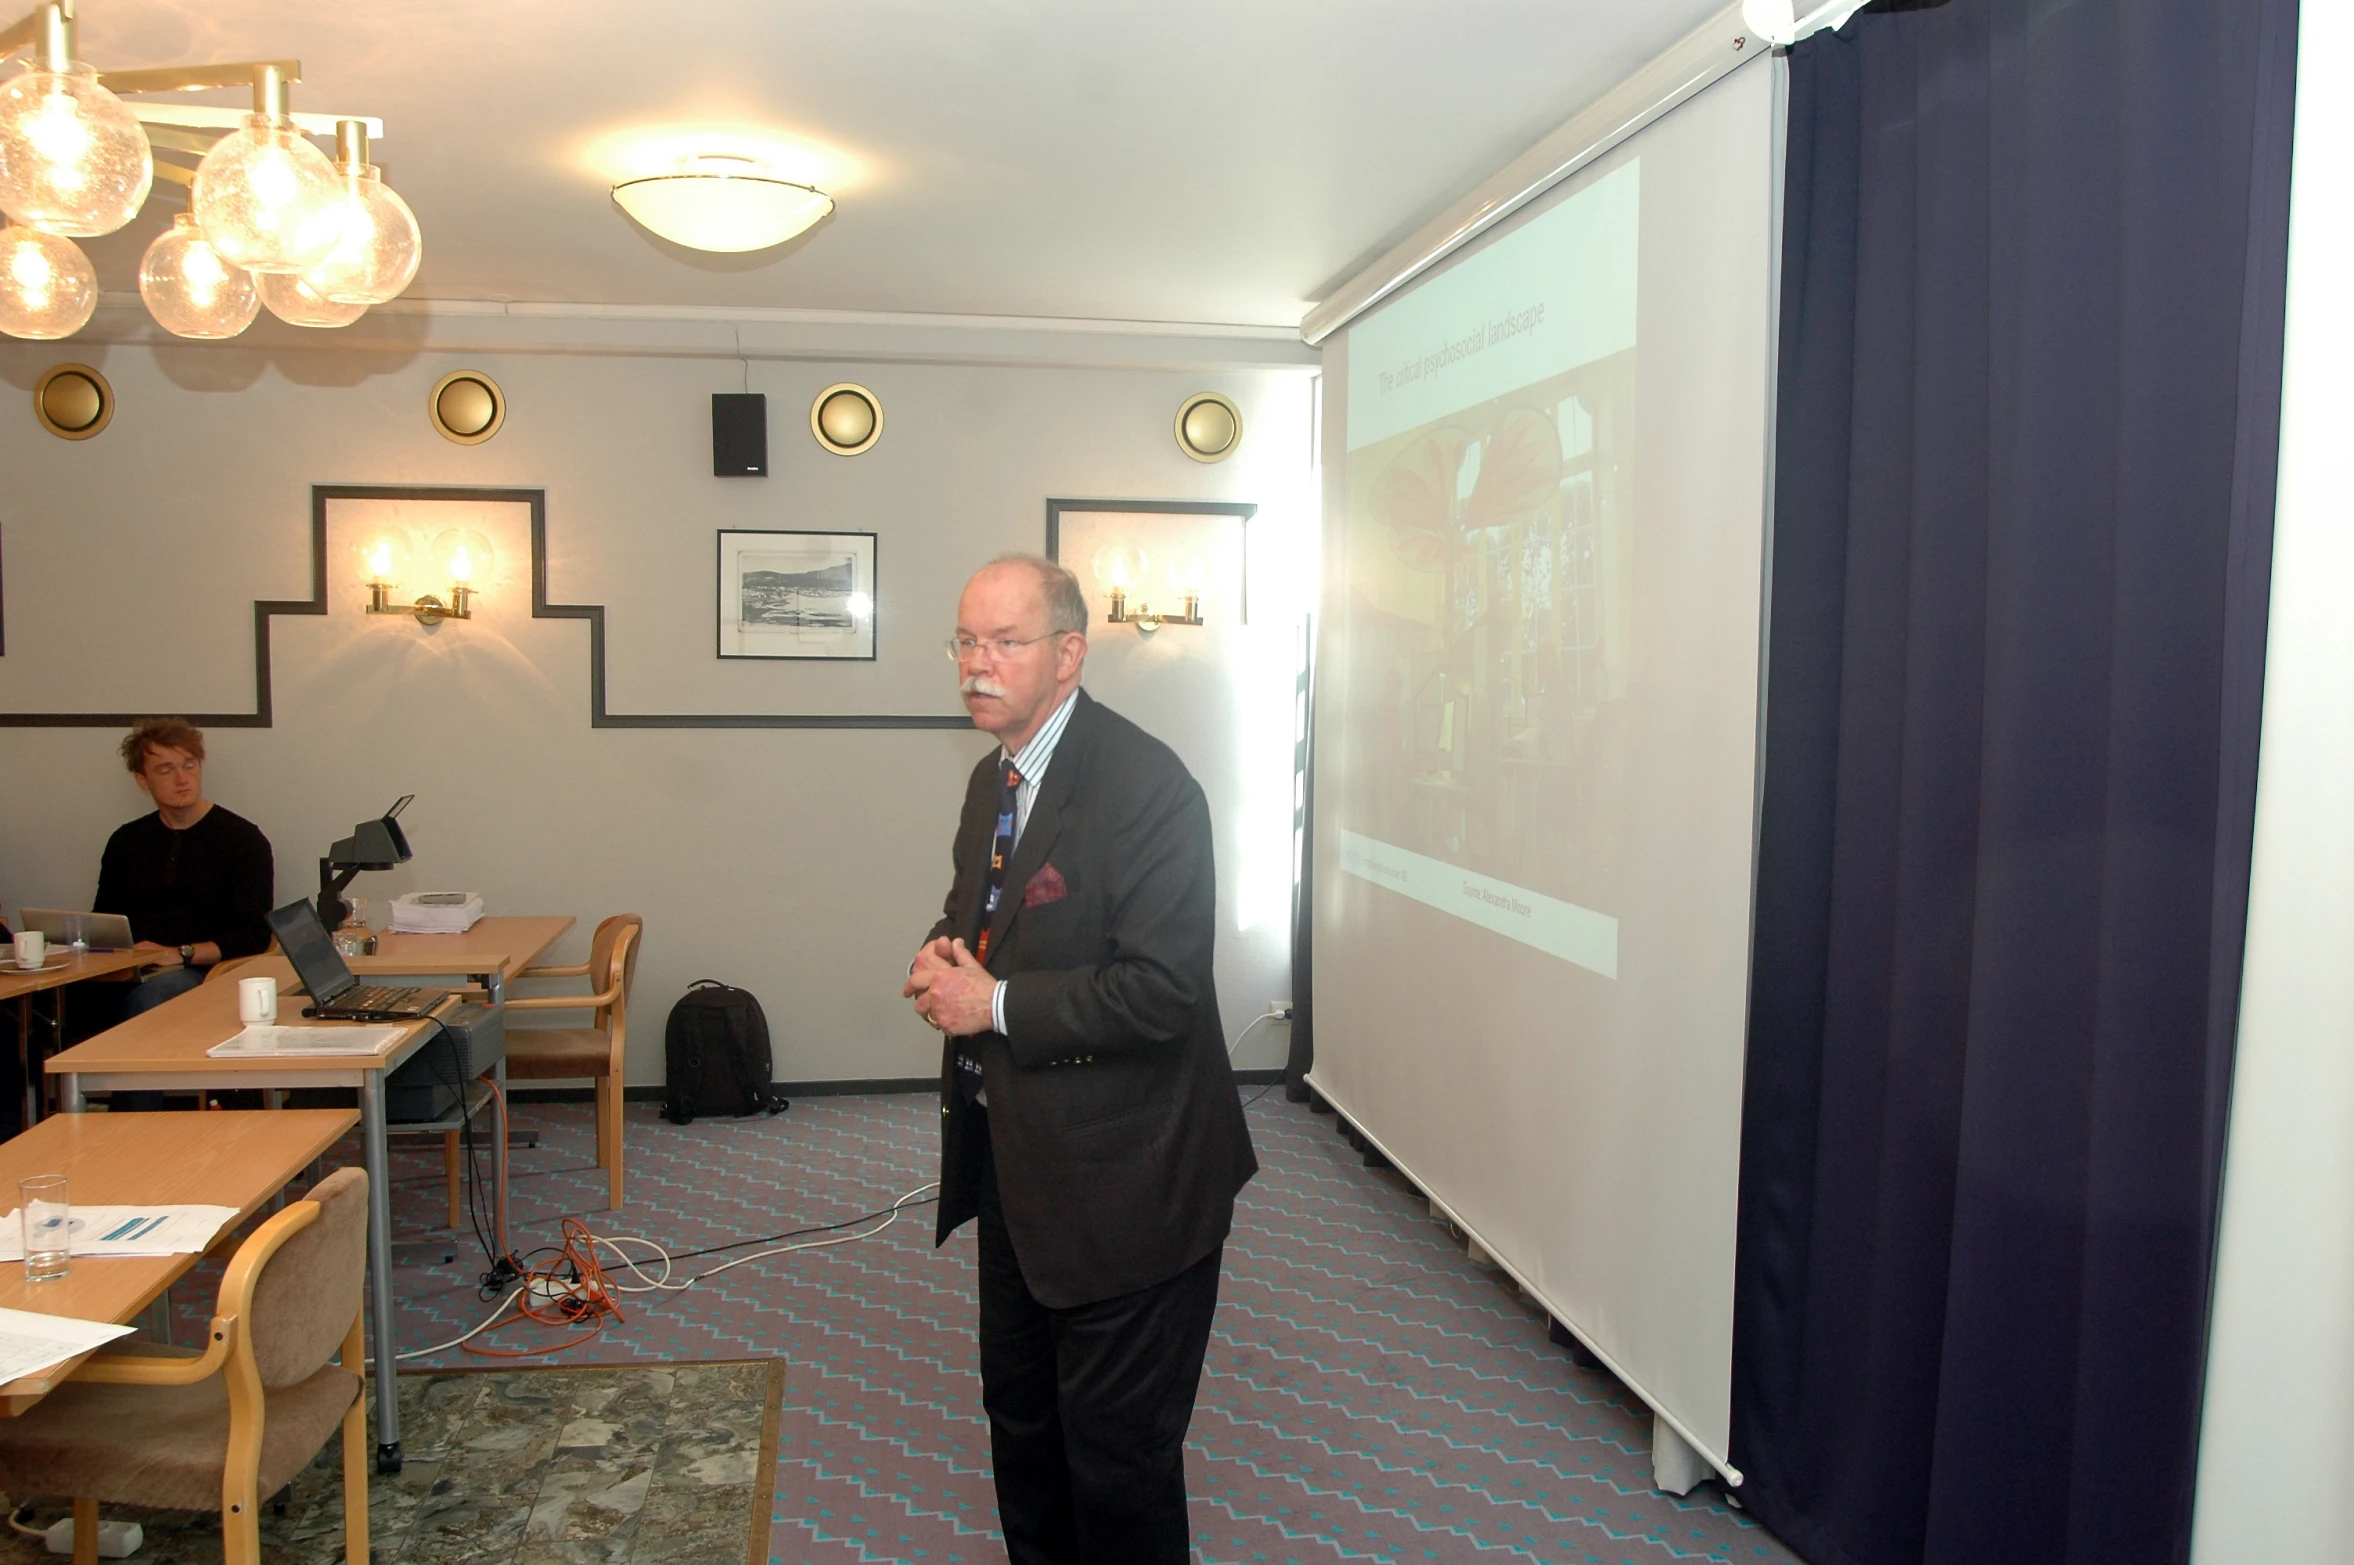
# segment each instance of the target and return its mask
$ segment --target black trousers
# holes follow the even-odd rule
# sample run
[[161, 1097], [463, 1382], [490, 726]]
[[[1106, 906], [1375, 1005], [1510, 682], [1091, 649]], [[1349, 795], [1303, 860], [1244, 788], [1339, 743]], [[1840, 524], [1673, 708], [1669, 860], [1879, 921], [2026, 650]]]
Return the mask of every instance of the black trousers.
[[1012, 1565], [1181, 1565], [1191, 1557], [1182, 1454], [1215, 1306], [1222, 1245], [1167, 1281], [1115, 1298], [1063, 1310], [1043, 1306], [1028, 1290], [1005, 1225], [992, 1156], [986, 1152], [978, 1218], [981, 1369], [1000, 1515]]

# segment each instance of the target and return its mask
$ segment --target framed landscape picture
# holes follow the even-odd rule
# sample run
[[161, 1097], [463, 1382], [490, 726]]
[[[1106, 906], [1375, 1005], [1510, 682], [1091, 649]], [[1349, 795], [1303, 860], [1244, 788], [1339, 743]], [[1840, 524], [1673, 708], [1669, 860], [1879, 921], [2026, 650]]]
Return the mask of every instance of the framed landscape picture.
[[724, 530], [718, 533], [718, 657], [872, 661], [876, 656], [875, 607], [876, 535], [872, 533]]

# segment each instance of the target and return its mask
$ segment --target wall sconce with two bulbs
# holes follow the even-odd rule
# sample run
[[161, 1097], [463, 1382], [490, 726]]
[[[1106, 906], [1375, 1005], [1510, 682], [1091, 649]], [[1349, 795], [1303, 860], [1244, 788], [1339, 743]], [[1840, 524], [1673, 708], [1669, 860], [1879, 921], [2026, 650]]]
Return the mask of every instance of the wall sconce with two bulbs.
[[464, 529], [452, 529], [435, 537], [425, 552], [424, 574], [451, 582], [447, 601], [430, 592], [408, 603], [397, 602], [392, 595], [416, 559], [409, 534], [394, 525], [372, 529], [358, 544], [359, 567], [369, 586], [368, 614], [410, 613], [425, 627], [450, 619], [469, 620], [478, 581], [489, 575], [496, 561], [493, 547], [481, 533]]
[[1141, 635], [1150, 636], [1164, 625], [1202, 626], [1205, 622], [1201, 610], [1201, 580], [1204, 569], [1198, 560], [1182, 575], [1173, 568], [1169, 574], [1170, 586], [1182, 595], [1183, 613], [1154, 612], [1149, 603], [1139, 600], [1132, 609], [1128, 601], [1128, 588], [1145, 582], [1150, 566], [1149, 556], [1134, 545], [1123, 542], [1108, 546], [1094, 561], [1097, 578], [1109, 586], [1107, 624], [1133, 624]]

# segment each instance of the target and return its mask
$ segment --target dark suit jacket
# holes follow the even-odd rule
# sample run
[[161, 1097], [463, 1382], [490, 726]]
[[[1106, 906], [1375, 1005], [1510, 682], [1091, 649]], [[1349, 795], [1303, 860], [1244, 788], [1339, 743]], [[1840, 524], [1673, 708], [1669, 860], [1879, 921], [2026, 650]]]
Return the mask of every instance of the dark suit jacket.
[[[943, 1053], [944, 1152], [937, 1237], [940, 1242], [977, 1211], [981, 1137], [991, 1138], [1004, 1216], [1027, 1284], [1042, 1304], [1059, 1309], [1118, 1296], [1172, 1277], [1224, 1240], [1235, 1194], [1257, 1169], [1229, 1064], [1212, 976], [1216, 905], [1210, 819], [1202, 791], [1169, 747], [1080, 692], [1007, 870], [987, 966], [1008, 984], [1004, 1010], [1010, 1035], [989, 1032], [971, 1041], [983, 1065], [987, 1118], [967, 1111], [953, 1087], [955, 1040]], [[955, 841], [953, 886], [932, 933], [977, 943], [999, 796], [999, 752], [989, 752], [973, 771]]]

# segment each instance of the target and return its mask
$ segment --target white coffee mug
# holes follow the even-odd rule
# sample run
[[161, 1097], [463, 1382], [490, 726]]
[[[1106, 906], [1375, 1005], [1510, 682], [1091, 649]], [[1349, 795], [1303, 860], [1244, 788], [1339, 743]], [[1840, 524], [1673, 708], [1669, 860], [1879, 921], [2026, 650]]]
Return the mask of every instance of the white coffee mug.
[[39, 931], [28, 931], [14, 935], [13, 947], [15, 959], [20, 968], [35, 969], [42, 967], [46, 960], [46, 936]]
[[268, 1025], [276, 1023], [278, 1014], [277, 980], [272, 976], [242, 978], [238, 982], [240, 1020], [247, 1025]]

